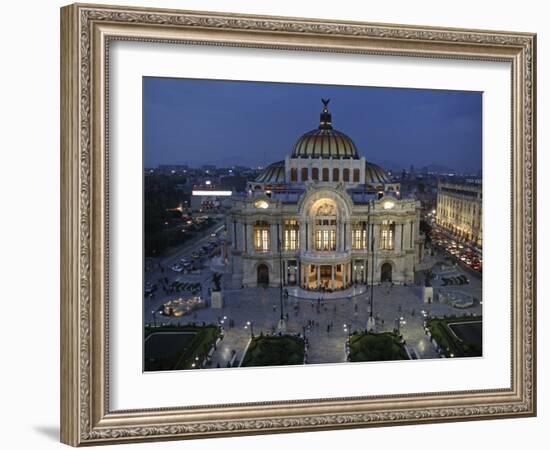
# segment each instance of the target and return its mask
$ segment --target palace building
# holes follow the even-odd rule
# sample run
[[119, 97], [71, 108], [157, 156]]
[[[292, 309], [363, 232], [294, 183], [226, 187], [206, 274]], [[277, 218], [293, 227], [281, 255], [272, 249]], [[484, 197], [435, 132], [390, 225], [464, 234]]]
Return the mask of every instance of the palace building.
[[324, 100], [318, 128], [303, 134], [297, 141], [291, 154], [284, 159], [267, 166], [254, 181], [248, 183], [246, 195], [233, 198], [233, 206], [227, 217], [229, 255], [234, 281], [248, 287], [263, 285], [278, 286], [296, 286], [306, 290], [333, 291], [345, 289], [355, 284], [390, 282], [400, 284], [413, 282], [415, 267], [422, 257], [424, 240], [419, 231], [420, 205], [415, 199], [401, 198], [399, 183], [391, 182], [384, 170], [362, 157], [352, 139], [334, 128], [328, 106], [329, 100]]
[[478, 247], [482, 247], [482, 185], [477, 183], [455, 183], [441, 182], [438, 187], [436, 218], [436, 223], [450, 232], [458, 238], [471, 242]]

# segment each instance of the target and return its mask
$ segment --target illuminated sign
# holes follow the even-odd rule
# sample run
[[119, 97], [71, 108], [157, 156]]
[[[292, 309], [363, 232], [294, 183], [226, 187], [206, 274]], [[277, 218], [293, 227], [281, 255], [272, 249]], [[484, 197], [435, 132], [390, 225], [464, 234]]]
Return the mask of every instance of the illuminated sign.
[[232, 195], [232, 191], [211, 190], [193, 190], [192, 193], [193, 196], [230, 196]]

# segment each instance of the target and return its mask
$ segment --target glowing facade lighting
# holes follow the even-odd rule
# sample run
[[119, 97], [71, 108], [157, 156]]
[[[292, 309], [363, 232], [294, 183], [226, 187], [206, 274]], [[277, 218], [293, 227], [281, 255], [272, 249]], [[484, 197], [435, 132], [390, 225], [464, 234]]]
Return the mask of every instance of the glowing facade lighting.
[[267, 209], [269, 206], [268, 202], [267, 202], [264, 200], [259, 200], [254, 203], [255, 208], [262, 209]]

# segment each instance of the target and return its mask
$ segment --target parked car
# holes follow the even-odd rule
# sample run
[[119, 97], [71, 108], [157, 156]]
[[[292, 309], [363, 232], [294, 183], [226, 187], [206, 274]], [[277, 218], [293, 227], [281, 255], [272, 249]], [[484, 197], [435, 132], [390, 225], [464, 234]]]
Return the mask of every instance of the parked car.
[[183, 268], [182, 266], [178, 264], [174, 264], [171, 268], [171, 270], [178, 273], [183, 272]]

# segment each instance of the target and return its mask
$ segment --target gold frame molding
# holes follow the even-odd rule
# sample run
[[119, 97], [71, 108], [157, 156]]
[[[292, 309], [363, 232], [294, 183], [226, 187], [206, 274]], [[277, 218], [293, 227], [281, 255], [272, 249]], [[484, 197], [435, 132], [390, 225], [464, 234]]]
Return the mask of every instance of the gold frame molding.
[[[61, 441], [74, 446], [142, 441], [336, 429], [344, 428], [532, 416], [536, 415], [536, 265], [536, 203], [535, 139], [536, 34], [525, 33], [442, 28], [219, 13], [75, 4], [61, 8]], [[311, 400], [148, 410], [114, 411], [109, 410], [108, 381], [108, 268], [108, 189], [108, 72], [109, 43], [114, 40], [129, 40], [345, 53], [402, 55], [418, 57], [505, 61], [512, 64], [512, 135], [512, 268], [512, 325], [511, 385], [508, 389]]]

